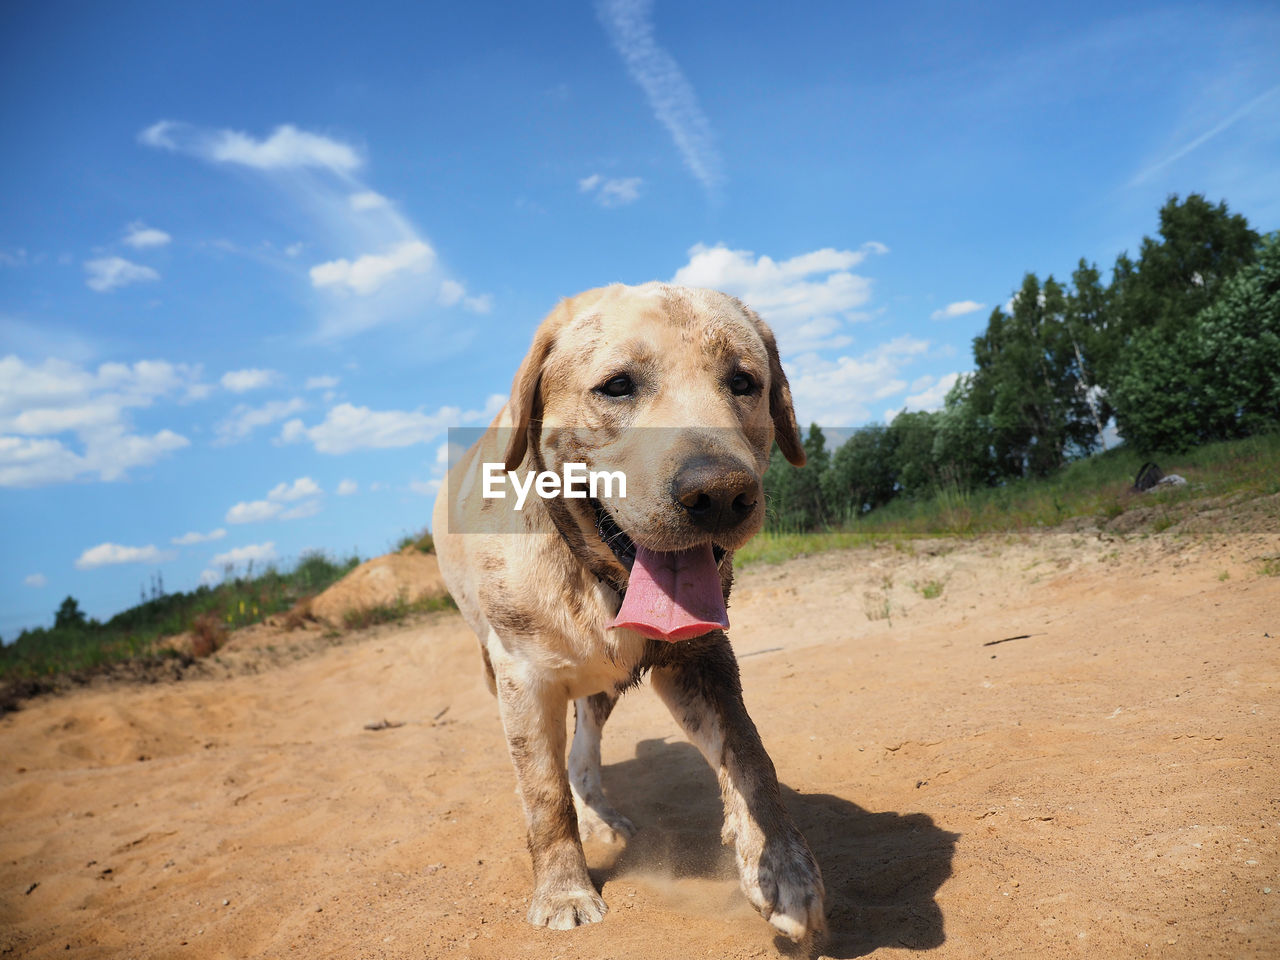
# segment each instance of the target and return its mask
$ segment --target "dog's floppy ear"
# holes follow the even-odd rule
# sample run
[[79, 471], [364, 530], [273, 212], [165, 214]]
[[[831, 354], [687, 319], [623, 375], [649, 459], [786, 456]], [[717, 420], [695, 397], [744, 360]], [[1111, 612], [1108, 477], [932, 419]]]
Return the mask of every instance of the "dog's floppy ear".
[[788, 462], [797, 467], [803, 467], [806, 461], [806, 454], [801, 442], [788, 381], [781, 365], [775, 338], [771, 329], [756, 313], [744, 306], [745, 311], [755, 324], [764, 342], [768, 357], [770, 376], [769, 407], [775, 430], [775, 440]]
[[505, 455], [505, 470], [515, 471], [524, 460], [528, 447], [531, 430], [535, 425], [540, 430], [542, 410], [541, 384], [543, 369], [555, 343], [558, 315], [566, 309], [563, 303], [538, 328], [531, 346], [514, 379], [508, 405], [512, 421], [511, 433]]

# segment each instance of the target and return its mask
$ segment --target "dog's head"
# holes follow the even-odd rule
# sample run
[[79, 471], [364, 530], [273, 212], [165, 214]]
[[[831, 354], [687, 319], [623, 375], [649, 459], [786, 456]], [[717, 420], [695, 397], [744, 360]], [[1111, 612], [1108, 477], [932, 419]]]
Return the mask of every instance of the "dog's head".
[[712, 544], [718, 562], [724, 551], [739, 548], [762, 527], [765, 508], [761, 481], [775, 440], [791, 464], [805, 463], [788, 386], [771, 329], [742, 302], [718, 292], [653, 283], [638, 287], [612, 285], [565, 300], [544, 320], [514, 381], [509, 407], [512, 430], [506, 450], [506, 468], [560, 471], [565, 463], [586, 463], [588, 471], [620, 471], [626, 477], [626, 495], [598, 486], [595, 498], [556, 500], [552, 510], [576, 551], [586, 550], [594, 559], [630, 570], [636, 547], [669, 553]]

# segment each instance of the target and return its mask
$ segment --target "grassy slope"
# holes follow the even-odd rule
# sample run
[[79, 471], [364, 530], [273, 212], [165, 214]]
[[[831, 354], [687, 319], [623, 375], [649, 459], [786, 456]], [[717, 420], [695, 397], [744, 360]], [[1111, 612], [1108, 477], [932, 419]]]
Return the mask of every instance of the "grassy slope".
[[809, 533], [763, 533], [735, 555], [737, 566], [779, 562], [793, 556], [858, 545], [886, 538], [1014, 532], [1051, 528], [1073, 517], [1092, 517], [1106, 521], [1136, 506], [1159, 504], [1165, 509], [1161, 518], [1152, 522], [1155, 531], [1176, 523], [1180, 506], [1191, 500], [1232, 495], [1251, 497], [1280, 493], [1280, 433], [1203, 446], [1179, 455], [1160, 456], [1159, 464], [1166, 475], [1176, 473], [1188, 479], [1189, 485], [1140, 496], [1130, 493], [1132, 482], [1144, 460], [1124, 447], [1070, 464], [1054, 476], [1043, 480], [1017, 481], [998, 488], [966, 493], [941, 491], [931, 498], [892, 502], [840, 529]]
[[126, 610], [104, 623], [89, 622], [79, 626], [26, 631], [14, 642], [0, 648], [0, 682], [35, 681], [60, 675], [92, 673], [124, 661], [155, 659], [176, 654], [158, 643], [164, 637], [186, 632], [199, 620], [222, 629], [235, 629], [290, 609], [299, 599], [321, 592], [359, 564], [358, 556], [336, 562], [319, 553], [304, 554], [293, 569], [286, 572], [271, 566], [258, 575], [229, 578], [215, 587], [203, 586], [191, 592], [163, 595]]
[[[890, 503], [842, 529], [805, 533], [763, 533], [735, 555], [738, 566], [781, 562], [793, 556], [910, 537], [1028, 531], [1051, 528], [1073, 517], [1112, 518], [1135, 506], [1161, 505], [1163, 515], [1151, 524], [1157, 530], [1176, 522], [1180, 505], [1207, 497], [1268, 495], [1280, 491], [1280, 433], [1241, 441], [1203, 446], [1182, 455], [1160, 458], [1165, 474], [1178, 473], [1190, 480], [1190, 485], [1140, 497], [1129, 493], [1132, 481], [1142, 460], [1123, 448], [1070, 464], [1054, 477], [965, 494], [943, 491], [930, 498]], [[52, 677], [93, 673], [116, 663], [171, 656], [174, 652], [158, 644], [163, 637], [190, 630], [199, 617], [231, 630], [287, 610], [303, 597], [319, 593], [357, 566], [358, 557], [337, 563], [320, 554], [310, 554], [287, 573], [271, 567], [258, 576], [230, 579], [217, 586], [153, 599], [116, 615], [105, 624], [88, 624], [78, 629], [30, 631], [16, 643], [0, 647], [0, 684], [36, 683]], [[354, 616], [349, 628], [397, 619], [419, 608], [403, 604]], [[399, 545], [431, 551], [429, 535], [406, 536]], [[437, 609], [451, 605], [445, 597], [420, 608]]]

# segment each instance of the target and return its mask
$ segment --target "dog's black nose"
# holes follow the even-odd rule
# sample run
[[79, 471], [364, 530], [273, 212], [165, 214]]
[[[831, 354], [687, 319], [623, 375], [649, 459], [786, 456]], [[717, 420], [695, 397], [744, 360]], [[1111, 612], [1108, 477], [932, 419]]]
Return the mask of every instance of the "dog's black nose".
[[689, 460], [680, 468], [672, 482], [672, 496], [684, 509], [694, 525], [713, 534], [731, 531], [747, 519], [757, 507], [762, 497], [760, 480], [752, 470], [737, 460], [719, 456], [703, 456]]

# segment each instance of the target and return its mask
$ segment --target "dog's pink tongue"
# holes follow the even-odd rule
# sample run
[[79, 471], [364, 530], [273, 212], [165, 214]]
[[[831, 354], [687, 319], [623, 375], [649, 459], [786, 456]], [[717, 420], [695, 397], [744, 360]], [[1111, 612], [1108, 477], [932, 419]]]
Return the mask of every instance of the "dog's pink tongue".
[[729, 625], [718, 571], [710, 544], [676, 552], [653, 552], [637, 544], [636, 556], [623, 602], [616, 618], [609, 626], [633, 629], [649, 638], [676, 641], [692, 638]]

